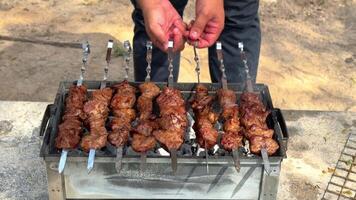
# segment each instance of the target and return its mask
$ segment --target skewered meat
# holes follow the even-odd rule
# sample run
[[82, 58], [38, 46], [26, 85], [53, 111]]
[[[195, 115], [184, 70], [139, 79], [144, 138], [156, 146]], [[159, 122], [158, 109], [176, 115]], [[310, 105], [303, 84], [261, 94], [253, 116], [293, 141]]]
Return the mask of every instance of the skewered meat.
[[84, 103], [86, 99], [87, 88], [84, 86], [74, 86], [74, 85], [70, 87], [68, 96], [66, 99], [66, 105], [63, 118], [62, 116], [63, 122], [59, 126], [59, 130], [58, 135], [55, 141], [57, 149], [72, 149], [77, 147], [80, 142], [82, 130], [81, 125], [82, 125], [82, 121], [85, 117], [83, 110]]
[[238, 149], [242, 144], [242, 140], [243, 138], [239, 132], [227, 131], [226, 131], [223, 136], [221, 140], [221, 143], [225, 150], [230, 151]]
[[138, 99], [137, 103], [137, 107], [139, 111], [140, 115], [139, 119], [142, 120], [146, 120], [151, 116], [153, 108], [153, 99], [158, 96], [160, 92], [160, 88], [158, 86], [151, 82], [146, 82], [144, 83], [139, 85], [139, 88], [141, 92], [141, 96]]
[[103, 88], [105, 89], [98, 90], [93, 92], [92, 99], [85, 103], [84, 107], [84, 111], [87, 116], [86, 120], [89, 125], [89, 130], [90, 130], [89, 134], [83, 137], [81, 142], [81, 146], [83, 150], [87, 152], [91, 149], [97, 150], [103, 148], [106, 144], [108, 134], [105, 125], [109, 112], [108, 105], [111, 99], [112, 95], [112, 90], [109, 88]]
[[153, 119], [152, 120], [140, 121], [136, 128], [135, 127], [135, 132], [136, 132], [142, 135], [147, 136], [151, 136], [153, 131], [158, 129], [159, 127], [159, 125], [157, 121]]
[[160, 109], [160, 117], [159, 121], [160, 129], [153, 132], [153, 134], [158, 141], [162, 144], [169, 150], [175, 149], [176, 151], [181, 146], [183, 142], [184, 136], [188, 123], [185, 106], [184, 100], [179, 90], [170, 87], [166, 87], [158, 97], [157, 102]]
[[242, 146], [242, 141], [243, 137], [241, 133], [240, 121], [239, 116], [239, 108], [237, 104], [236, 103], [237, 100], [235, 92], [231, 90], [225, 89], [221, 89], [217, 92], [219, 100], [220, 107], [221, 105], [222, 111], [221, 116], [224, 121], [223, 130], [224, 130], [224, 134], [222, 135], [221, 144], [225, 150], [230, 151], [236, 150], [237, 149]]
[[122, 129], [113, 129], [113, 131], [111, 131], [108, 137], [108, 139], [112, 145], [116, 146], [117, 147], [123, 146], [127, 143], [129, 136], [129, 130], [128, 130], [124, 128]]
[[160, 89], [155, 83], [151, 82], [146, 82], [144, 83], [139, 85], [139, 88], [141, 92], [141, 96], [142, 96], [153, 99], [154, 98], [158, 96], [160, 92]]
[[266, 128], [264, 127], [260, 127], [256, 125], [252, 125], [245, 134], [247, 138], [250, 138], [254, 136], [262, 136], [264, 138], [272, 138], [274, 133], [274, 131], [273, 130], [268, 128], [265, 124]]
[[116, 92], [116, 93], [111, 102], [111, 108], [114, 110], [125, 109], [129, 109], [133, 107], [135, 103], [136, 99], [136, 94], [135, 96], [136, 90], [136, 88], [130, 85], [127, 81], [123, 81], [123, 82], [113, 86], [115, 88]]
[[158, 96], [160, 92], [160, 88], [152, 82], [146, 82], [138, 86], [141, 92], [141, 96], [138, 99], [137, 105], [139, 113], [139, 122], [133, 134], [132, 147], [134, 151], [142, 153], [146, 152], [155, 147], [156, 143], [156, 139], [152, 135], [153, 131], [159, 128], [158, 123], [152, 113], [153, 107], [153, 99]]
[[174, 130], [157, 130], [153, 132], [154, 137], [168, 149], [179, 149], [183, 142], [183, 137], [181, 137], [181, 133], [178, 133]]
[[235, 106], [236, 106], [237, 97], [236, 96], [235, 92], [231, 90], [225, 89], [219, 89], [217, 92], [219, 98], [219, 102], [220, 106], [224, 109], [225, 108], [229, 108]]
[[213, 125], [217, 119], [216, 114], [212, 110], [212, 104], [214, 97], [208, 95], [208, 90], [203, 84], [197, 84], [196, 91], [194, 99], [190, 102], [195, 115], [195, 122], [193, 128], [195, 130], [198, 144], [202, 147], [206, 147], [208, 149], [212, 148], [217, 142], [218, 137], [218, 133], [216, 129], [215, 129]]
[[154, 148], [156, 144], [156, 139], [152, 136], [145, 136], [141, 134], [135, 133], [133, 135], [132, 145], [132, 149], [137, 152], [146, 152], [149, 150]]
[[205, 117], [201, 117], [197, 118], [194, 126], [193, 127], [197, 134], [197, 140], [198, 144], [202, 147], [206, 147], [208, 149], [212, 148], [217, 142], [218, 137], [218, 133], [209, 119]]
[[273, 155], [279, 148], [279, 146], [277, 142], [271, 138], [266, 138], [258, 136], [254, 136], [250, 138], [250, 151], [253, 153], [257, 154], [261, 152], [261, 149], [265, 148], [267, 151], [268, 155]]
[[253, 93], [246, 92], [241, 95], [241, 111], [240, 111], [242, 115], [241, 119], [241, 123], [244, 127], [244, 133], [246, 137], [250, 142], [250, 151], [255, 154], [261, 154], [261, 149], [266, 148], [268, 155], [272, 155], [278, 150], [279, 146], [277, 142], [272, 139], [274, 132], [273, 130], [268, 128], [266, 121], [266, 119], [270, 112], [266, 110], [265, 106], [263, 104], [260, 100], [258, 95]]
[[109, 134], [108, 139], [110, 143], [117, 147], [123, 146], [127, 143], [129, 136], [130, 131], [132, 128], [131, 123], [136, 117], [135, 111], [133, 107], [136, 101], [136, 87], [131, 86], [126, 80], [114, 86], [116, 93], [111, 101], [111, 107], [113, 111], [114, 117], [111, 123], [111, 127], [112, 131]]

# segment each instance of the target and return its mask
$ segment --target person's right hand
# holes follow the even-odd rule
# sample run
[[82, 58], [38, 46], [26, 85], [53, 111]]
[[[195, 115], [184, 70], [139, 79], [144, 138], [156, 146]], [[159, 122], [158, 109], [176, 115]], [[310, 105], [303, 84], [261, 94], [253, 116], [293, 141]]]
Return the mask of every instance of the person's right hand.
[[143, 13], [146, 31], [151, 40], [155, 46], [159, 48], [163, 51], [167, 52], [168, 48], [168, 40], [172, 39], [174, 43], [173, 51], [180, 51], [184, 49], [185, 40], [183, 35], [186, 30], [185, 24], [183, 22], [181, 17], [175, 9], [168, 0], [138, 0], [137, 2]]

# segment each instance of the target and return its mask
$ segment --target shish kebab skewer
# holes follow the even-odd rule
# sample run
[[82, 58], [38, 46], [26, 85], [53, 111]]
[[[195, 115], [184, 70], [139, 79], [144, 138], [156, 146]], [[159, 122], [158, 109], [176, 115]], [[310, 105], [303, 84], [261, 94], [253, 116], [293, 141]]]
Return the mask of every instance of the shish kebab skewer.
[[152, 134], [153, 131], [159, 128], [157, 123], [156, 118], [152, 113], [153, 109], [153, 102], [154, 98], [158, 96], [160, 92], [160, 88], [151, 81], [150, 75], [151, 71], [152, 53], [153, 46], [151, 41], [147, 41], [146, 48], [147, 48], [146, 59], [148, 65], [146, 69], [147, 74], [144, 83], [140, 84], [139, 87], [141, 94], [138, 98], [137, 103], [137, 107], [139, 114], [138, 120], [138, 124], [133, 130], [132, 139], [132, 143], [131, 145], [133, 150], [141, 154], [141, 159], [140, 168], [143, 172], [146, 163], [147, 153], [150, 150], [154, 148], [156, 144], [156, 140]]
[[136, 101], [136, 88], [132, 86], [128, 83], [128, 78], [129, 66], [131, 51], [131, 46], [129, 41], [125, 41], [124, 43], [125, 55], [124, 53], [125, 71], [125, 80], [117, 85], [113, 86], [115, 88], [116, 92], [111, 102], [111, 107], [113, 111], [114, 117], [111, 123], [111, 128], [112, 130], [109, 134], [108, 138], [109, 142], [117, 148], [117, 153], [115, 167], [118, 173], [122, 167], [123, 148], [127, 142], [129, 137], [130, 132], [132, 128], [131, 123], [136, 117], [136, 113], [133, 107]]
[[62, 150], [60, 159], [58, 167], [58, 172], [62, 173], [65, 167], [67, 156], [69, 150], [77, 147], [80, 142], [80, 137], [82, 128], [81, 127], [82, 120], [84, 119], [83, 112], [83, 108], [84, 102], [86, 98], [87, 88], [82, 85], [86, 68], [88, 58], [90, 51], [90, 47], [88, 42], [82, 43], [83, 55], [80, 78], [78, 80], [76, 86], [72, 86], [69, 91], [69, 94], [66, 100], [66, 109], [65, 113], [63, 117], [63, 121], [59, 127], [59, 131], [58, 135], [56, 139], [56, 147]]
[[177, 170], [177, 150], [180, 148], [184, 141], [184, 137], [188, 123], [186, 110], [185, 106], [185, 102], [182, 96], [180, 91], [174, 88], [173, 75], [173, 41], [169, 41], [168, 46], [169, 75], [168, 80], [168, 87], [165, 87], [157, 99], [157, 103], [159, 107], [160, 111], [160, 118], [158, 119], [159, 123], [160, 129], [153, 132], [153, 134], [160, 143], [164, 147], [170, 152], [171, 158], [171, 162], [173, 173], [175, 174]]
[[272, 139], [273, 134], [273, 130], [269, 129], [268, 128], [265, 121], [269, 113], [265, 109], [263, 105], [258, 96], [253, 93], [253, 84], [254, 84], [250, 75], [246, 54], [244, 50], [244, 46], [242, 42], [238, 42], [238, 46], [240, 49], [241, 54], [241, 58], [244, 64], [246, 76], [246, 84], [247, 92], [244, 92], [241, 97], [241, 105], [242, 117], [241, 119], [242, 123], [245, 127], [246, 136], [249, 140], [250, 148], [251, 152], [256, 153], [261, 153], [264, 164], [265, 170], [269, 175], [271, 171], [268, 155], [272, 155], [279, 147], [277, 143]]
[[[93, 94], [93, 99], [99, 101], [103, 101], [105, 105], [106, 109], [107, 108], [112, 96], [112, 91], [110, 88], [106, 88], [106, 85], [108, 77], [108, 72], [110, 64], [111, 58], [111, 54], [113, 46], [113, 40], [109, 40], [107, 46], [106, 60], [106, 64], [104, 68], [104, 71], [103, 80], [100, 85], [100, 90], [98, 91], [94, 91]], [[96, 149], [94, 148], [90, 148], [89, 153], [88, 159], [87, 166], [88, 173], [90, 173], [94, 166], [95, 153]], [[105, 135], [99, 137], [106, 141], [107, 132], [105, 128]], [[105, 126], [105, 123], [107, 116], [102, 116], [104, 117], [103, 124], [101, 124]], [[91, 101], [92, 105], [96, 104], [96, 105], [100, 103], [98, 102]], [[88, 108], [90, 104], [86, 104], [86, 108]], [[88, 112], [88, 117], [90, 117], [90, 112]], [[93, 132], [92, 131], [91, 129], [91, 135]]]
[[205, 149], [206, 169], [207, 173], [209, 173], [209, 160], [208, 147], [209, 149], [217, 144], [218, 134], [217, 130], [215, 130], [214, 125], [218, 117], [212, 112], [211, 108], [214, 97], [208, 95], [208, 89], [204, 85], [200, 84], [200, 66], [199, 57], [197, 53], [196, 47], [198, 42], [195, 42], [194, 47], [194, 53], [195, 57], [194, 58], [196, 65], [195, 72], [196, 70], [198, 80], [198, 84], [195, 89], [196, 93], [194, 99], [190, 102], [195, 116], [195, 122], [193, 127], [195, 131], [198, 144]]
[[238, 173], [240, 170], [240, 160], [239, 149], [242, 145], [242, 137], [239, 132], [240, 132], [239, 120], [238, 115], [238, 107], [236, 103], [237, 102], [236, 95], [234, 91], [228, 89], [227, 83], [227, 79], [223, 57], [222, 48], [222, 44], [218, 41], [216, 44], [216, 48], [218, 59], [220, 62], [220, 69], [222, 74], [221, 79], [222, 85], [222, 89], [218, 90], [219, 103], [222, 108], [222, 116], [225, 122], [223, 127], [225, 134], [222, 136], [221, 143], [226, 151], [232, 151], [232, 154], [235, 167]]
[[[173, 66], [173, 49], [174, 45], [173, 41], [169, 41], [168, 47], [168, 51], [169, 71], [168, 83], [168, 87], [174, 87]], [[173, 171], [173, 173], [176, 173], [177, 169], [177, 148], [170, 148], [169, 151], [170, 151], [171, 159], [171, 163]]]

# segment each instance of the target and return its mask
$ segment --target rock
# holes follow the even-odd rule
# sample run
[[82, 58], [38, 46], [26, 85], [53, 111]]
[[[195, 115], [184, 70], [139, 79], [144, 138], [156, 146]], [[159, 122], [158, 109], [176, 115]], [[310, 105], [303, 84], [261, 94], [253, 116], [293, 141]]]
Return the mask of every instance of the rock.
[[13, 127], [12, 122], [7, 120], [1, 120], [0, 123], [0, 135], [4, 135], [10, 132], [11, 132], [11, 131]]
[[349, 64], [353, 62], [355, 60], [351, 57], [345, 59], [345, 63]]

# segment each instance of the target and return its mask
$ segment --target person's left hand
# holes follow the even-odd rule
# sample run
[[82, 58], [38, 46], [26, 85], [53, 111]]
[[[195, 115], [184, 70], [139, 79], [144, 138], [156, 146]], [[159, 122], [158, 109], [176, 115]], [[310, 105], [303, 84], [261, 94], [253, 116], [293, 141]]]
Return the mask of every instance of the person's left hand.
[[185, 34], [188, 40], [188, 43], [192, 45], [198, 42], [197, 45], [198, 48], [203, 48], [212, 46], [216, 41], [219, 37], [223, 29], [224, 25], [225, 18], [224, 9], [224, 4], [223, 0], [196, 0], [196, 19], [192, 22], [188, 28], [188, 30]]

